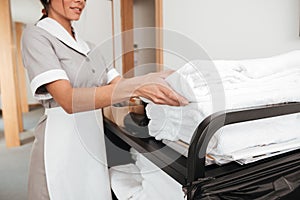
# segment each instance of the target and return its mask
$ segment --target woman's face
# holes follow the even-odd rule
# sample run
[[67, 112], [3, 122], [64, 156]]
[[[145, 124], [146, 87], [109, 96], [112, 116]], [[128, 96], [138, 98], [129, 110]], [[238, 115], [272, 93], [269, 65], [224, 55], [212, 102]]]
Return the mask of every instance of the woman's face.
[[66, 20], [72, 21], [73, 20], [79, 20], [81, 14], [85, 6], [86, 2], [86, 0], [50, 0], [49, 10], [48, 13], [49, 17], [56, 18], [62, 18]]

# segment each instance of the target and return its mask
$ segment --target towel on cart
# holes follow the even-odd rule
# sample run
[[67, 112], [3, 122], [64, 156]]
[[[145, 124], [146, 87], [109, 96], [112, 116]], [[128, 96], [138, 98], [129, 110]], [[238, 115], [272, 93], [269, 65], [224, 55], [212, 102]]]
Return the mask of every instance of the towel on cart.
[[110, 170], [111, 186], [114, 192], [119, 200], [147, 200], [151, 199], [160, 200], [170, 199], [175, 200], [182, 200], [186, 199], [182, 190], [182, 185], [181, 185], [146, 158], [135, 150], [131, 148], [131, 154], [133, 155], [135, 163], [124, 165], [111, 167]]
[[111, 184], [115, 190], [114, 191], [115, 195], [117, 196], [119, 200], [125, 200], [134, 199], [134, 196], [140, 193], [143, 189], [141, 183], [143, 179], [140, 174], [140, 170], [137, 167], [137, 166], [131, 163], [131, 164], [115, 166], [110, 168], [109, 172], [110, 174]]
[[[189, 143], [194, 132], [201, 121], [214, 112], [230, 109], [244, 108], [263, 105], [300, 101], [300, 61], [298, 66], [293, 61], [293, 66], [287, 69], [282, 63], [283, 67], [276, 66], [268, 71], [262, 72], [263, 75], [254, 75], [249, 66], [243, 65], [243, 61], [214, 61], [213, 64], [201, 61], [194, 61], [187, 64], [168, 77], [166, 80], [175, 91], [184, 96], [192, 103], [183, 107], [175, 107], [164, 105], [156, 105], [149, 101], [146, 109], [146, 113], [150, 121], [148, 126], [150, 135], [154, 136], [157, 140], [166, 139], [172, 141], [180, 140]], [[263, 158], [279, 152], [285, 152], [300, 147], [299, 143], [300, 139], [300, 114], [289, 115], [270, 118], [246, 122], [226, 126], [220, 129], [214, 136], [209, 144], [207, 152], [217, 158], [216, 162], [222, 164], [225, 160], [230, 161], [238, 159], [241, 163], [246, 163], [257, 160], [259, 157]], [[249, 155], [246, 153], [247, 148], [253, 155], [242, 159], [241, 155]], [[277, 61], [282, 57], [286, 58], [288, 54], [276, 57]], [[269, 144], [271, 148], [258, 148], [268, 146]], [[268, 60], [269, 66], [272, 60]], [[270, 151], [274, 146], [274, 152]], [[251, 61], [246, 61], [246, 65]], [[215, 65], [214, 69], [210, 68]]]

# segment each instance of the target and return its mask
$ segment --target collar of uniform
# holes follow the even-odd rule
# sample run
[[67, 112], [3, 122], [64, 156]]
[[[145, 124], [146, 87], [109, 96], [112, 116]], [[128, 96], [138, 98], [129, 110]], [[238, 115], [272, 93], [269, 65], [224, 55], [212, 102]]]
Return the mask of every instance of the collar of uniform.
[[90, 49], [86, 42], [81, 39], [76, 32], [76, 31], [74, 28], [73, 31], [74, 31], [76, 40], [68, 33], [62, 25], [61, 25], [55, 20], [51, 18], [47, 17], [39, 21], [36, 25], [37, 26], [45, 30], [58, 39], [70, 47], [81, 53], [85, 55], [87, 55], [90, 50]]

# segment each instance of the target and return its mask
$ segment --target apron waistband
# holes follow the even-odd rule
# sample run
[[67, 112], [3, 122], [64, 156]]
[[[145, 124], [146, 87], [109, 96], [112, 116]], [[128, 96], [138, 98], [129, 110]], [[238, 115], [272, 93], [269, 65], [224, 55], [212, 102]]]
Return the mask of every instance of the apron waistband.
[[53, 108], [45, 108], [45, 110], [44, 114], [47, 115], [50, 113], [48, 112], [55, 112], [53, 111], [58, 112], [62, 112], [66, 113], [62, 107], [55, 107]]

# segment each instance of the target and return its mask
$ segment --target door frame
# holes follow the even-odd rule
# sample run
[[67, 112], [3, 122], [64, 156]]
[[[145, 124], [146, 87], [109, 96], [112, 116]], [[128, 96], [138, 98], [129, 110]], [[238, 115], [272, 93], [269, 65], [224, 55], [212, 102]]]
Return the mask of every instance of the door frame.
[[[123, 75], [126, 74], [126, 77], [130, 77], [134, 76], [133, 72], [134, 64], [134, 39], [133, 32], [131, 31], [134, 27], [133, 19], [133, 12], [134, 0], [120, 0], [121, 28], [121, 32], [126, 34], [122, 34], [122, 71]], [[163, 24], [163, 0], [155, 0], [155, 27], [157, 28], [156, 37], [156, 60], [157, 66], [156, 71], [163, 71], [163, 30], [162, 32]]]

